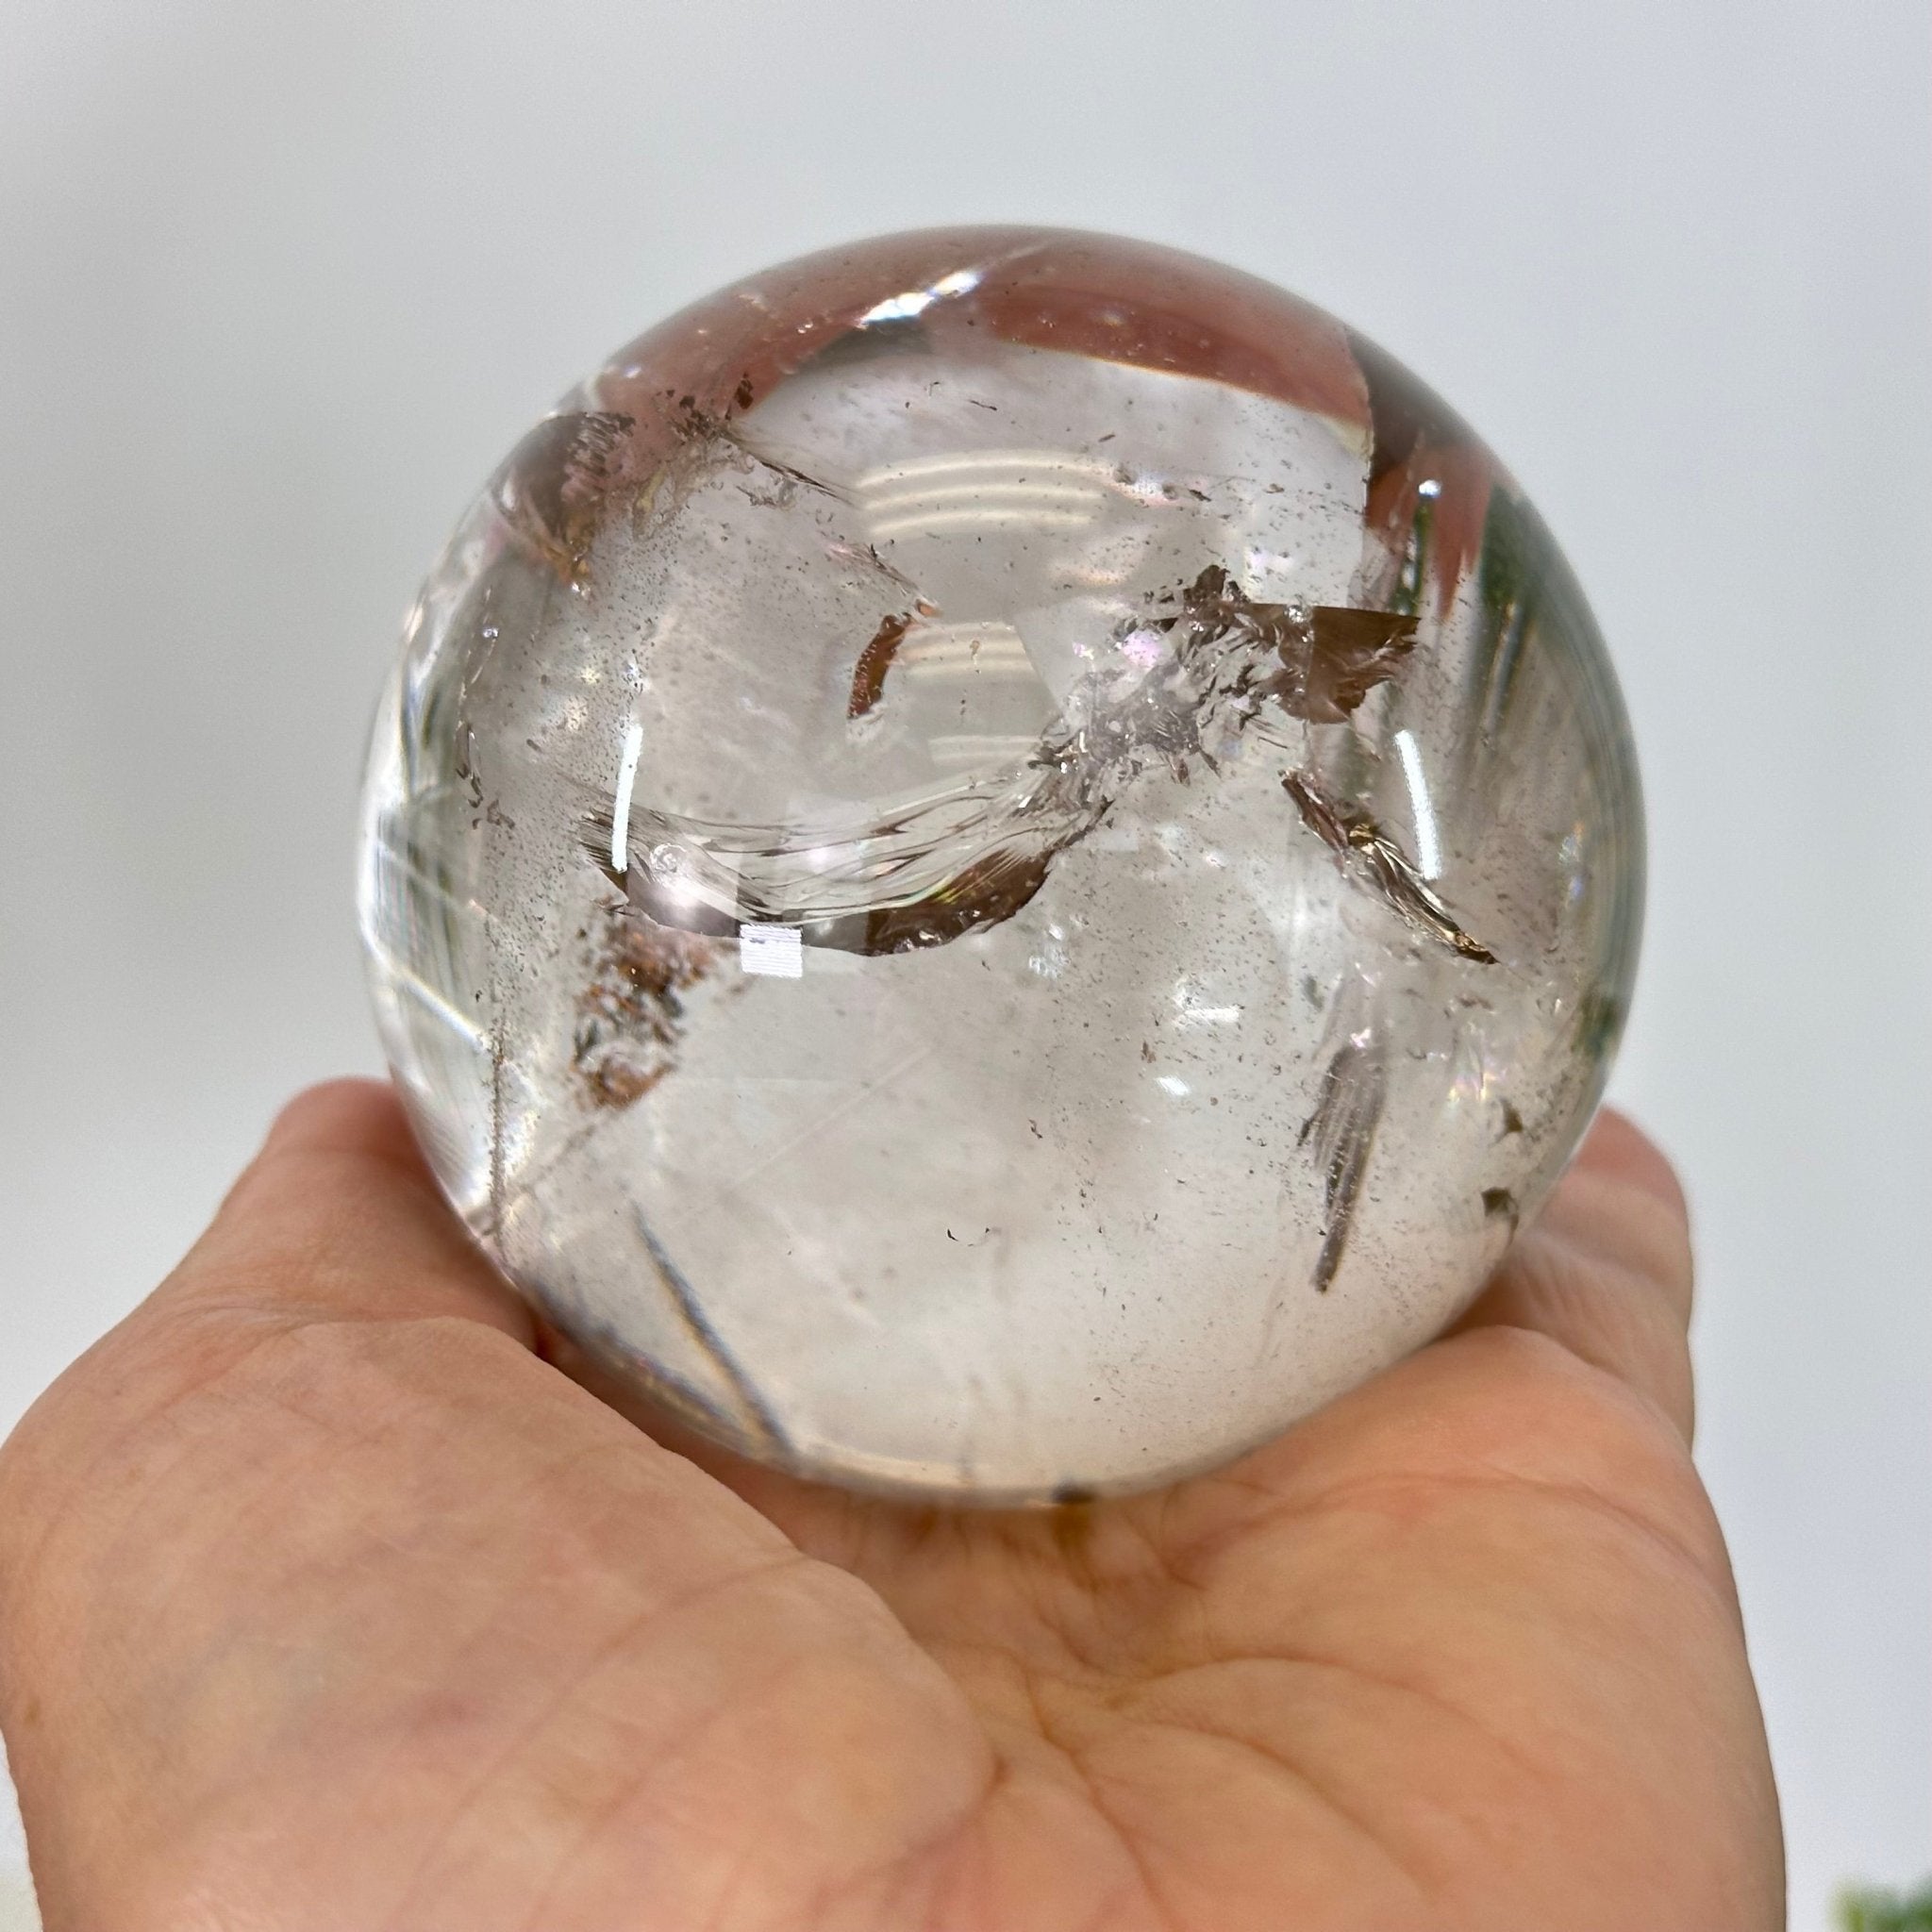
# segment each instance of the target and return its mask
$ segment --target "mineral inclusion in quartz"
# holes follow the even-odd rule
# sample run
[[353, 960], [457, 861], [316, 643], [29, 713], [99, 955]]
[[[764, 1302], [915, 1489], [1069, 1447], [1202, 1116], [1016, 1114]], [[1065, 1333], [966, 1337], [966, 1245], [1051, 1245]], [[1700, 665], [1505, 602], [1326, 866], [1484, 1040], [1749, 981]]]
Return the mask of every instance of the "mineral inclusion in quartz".
[[1239, 273], [1160, 248], [1079, 233], [992, 228], [898, 235], [803, 258], [710, 296], [625, 348], [524, 440], [474, 505], [426, 582], [376, 724], [366, 788], [359, 905], [386, 1049], [433, 1167], [479, 1241], [560, 1331], [684, 1422], [748, 1456], [832, 1481], [965, 1499], [1018, 1501], [1147, 1487], [1224, 1461], [1430, 1337], [1467, 1302], [1568, 1157], [1601, 1091], [1634, 970], [1642, 872], [1639, 794], [1625, 719], [1602, 645], [1570, 572], [1507, 473], [1452, 413], [1377, 349], [1306, 303]]

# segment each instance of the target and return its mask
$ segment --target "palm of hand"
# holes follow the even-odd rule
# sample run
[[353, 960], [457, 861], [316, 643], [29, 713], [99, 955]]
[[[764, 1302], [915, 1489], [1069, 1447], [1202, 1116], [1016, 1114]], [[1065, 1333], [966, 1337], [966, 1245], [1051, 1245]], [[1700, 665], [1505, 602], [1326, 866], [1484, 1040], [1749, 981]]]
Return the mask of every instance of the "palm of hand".
[[872, 1504], [657, 1443], [531, 1352], [529, 1327], [439, 1206], [388, 1098], [352, 1085], [295, 1108], [176, 1277], [55, 1387], [0, 1459], [0, 1696], [50, 1932], [1760, 1932], [1780, 1923], [1776, 1810], [1723, 1547], [1688, 1459], [1687, 1253], [1669, 1174], [1634, 1131], [1612, 1119], [1464, 1328], [1223, 1474], [1151, 1497], [1044, 1515], [947, 1514]]

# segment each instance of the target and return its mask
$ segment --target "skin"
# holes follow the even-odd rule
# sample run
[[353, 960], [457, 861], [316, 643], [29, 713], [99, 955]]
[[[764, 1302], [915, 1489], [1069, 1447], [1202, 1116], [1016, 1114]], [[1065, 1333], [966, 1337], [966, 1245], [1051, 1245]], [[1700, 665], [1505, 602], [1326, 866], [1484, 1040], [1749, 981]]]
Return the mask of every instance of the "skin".
[[341, 1082], [298, 1099], [176, 1274], [54, 1385], [0, 1454], [0, 1706], [49, 1932], [1774, 1932], [1784, 1921], [1776, 1804], [1725, 1551], [1690, 1460], [1690, 1261], [1682, 1197], [1665, 1161], [1626, 1121], [1607, 1114], [1538, 1224], [1459, 1329], [1223, 1473], [1130, 1501], [1020, 1515], [908, 1509], [799, 1484], [642, 1430], [568, 1374], [441, 1203], [386, 1089]]

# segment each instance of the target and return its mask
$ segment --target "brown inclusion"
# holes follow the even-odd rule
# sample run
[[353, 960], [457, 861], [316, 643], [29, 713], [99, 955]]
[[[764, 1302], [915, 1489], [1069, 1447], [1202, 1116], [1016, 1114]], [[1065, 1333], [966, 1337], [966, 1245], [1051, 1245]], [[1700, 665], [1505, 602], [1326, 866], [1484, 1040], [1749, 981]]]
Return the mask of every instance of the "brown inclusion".
[[912, 614], [887, 615], [859, 656], [855, 668], [847, 711], [848, 719], [856, 721], [869, 714], [882, 699], [887, 677], [903, 641], [914, 621]]
[[1496, 957], [1469, 935], [1400, 846], [1374, 817], [1356, 805], [1330, 793], [1307, 773], [1288, 773], [1280, 780], [1307, 825], [1337, 856], [1343, 867], [1371, 886], [1411, 929], [1476, 962], [1495, 964]]

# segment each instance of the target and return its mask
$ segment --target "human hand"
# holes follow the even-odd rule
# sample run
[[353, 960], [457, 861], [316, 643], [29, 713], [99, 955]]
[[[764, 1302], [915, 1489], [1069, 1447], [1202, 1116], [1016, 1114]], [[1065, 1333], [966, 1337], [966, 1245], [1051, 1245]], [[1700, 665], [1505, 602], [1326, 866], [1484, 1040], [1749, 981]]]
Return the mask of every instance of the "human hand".
[[1762, 1932], [1783, 1924], [1776, 1807], [1724, 1549], [1690, 1459], [1689, 1258], [1681, 1200], [1663, 1159], [1624, 1121], [1606, 1115], [1535, 1227], [1459, 1329], [1225, 1471], [1145, 1497], [1035, 1514], [951, 1512], [871, 1502], [655, 1441], [543, 1359], [530, 1317], [476, 1254], [436, 1193], [386, 1089], [344, 1082], [298, 1100], [175, 1275], [54, 1385], [0, 1455], [0, 1702], [49, 1932]]

